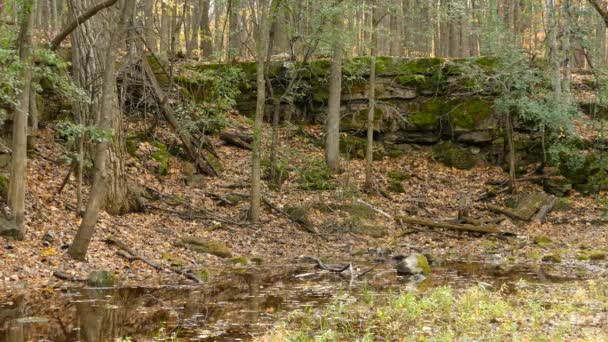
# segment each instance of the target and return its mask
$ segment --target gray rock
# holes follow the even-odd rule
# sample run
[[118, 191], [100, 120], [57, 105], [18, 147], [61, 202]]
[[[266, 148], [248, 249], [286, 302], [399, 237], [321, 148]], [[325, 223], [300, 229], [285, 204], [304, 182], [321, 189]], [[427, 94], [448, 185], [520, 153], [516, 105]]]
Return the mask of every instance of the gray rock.
[[470, 131], [461, 133], [457, 138], [457, 142], [476, 144], [486, 143], [491, 142], [494, 138], [492, 131], [488, 130], [479, 130], [477, 131]]
[[113, 272], [107, 271], [93, 271], [88, 275], [86, 283], [87, 283], [87, 286], [92, 287], [100, 288], [107, 287], [113, 287], [115, 284], [115, 278]]
[[400, 261], [396, 266], [397, 273], [401, 275], [414, 275], [421, 274], [426, 276], [430, 274], [431, 269], [428, 261], [426, 257], [422, 254], [413, 254]]
[[2, 236], [11, 238], [15, 238], [19, 235], [19, 231], [18, 227], [14, 218], [8, 219], [2, 214], [0, 214], [0, 236]]

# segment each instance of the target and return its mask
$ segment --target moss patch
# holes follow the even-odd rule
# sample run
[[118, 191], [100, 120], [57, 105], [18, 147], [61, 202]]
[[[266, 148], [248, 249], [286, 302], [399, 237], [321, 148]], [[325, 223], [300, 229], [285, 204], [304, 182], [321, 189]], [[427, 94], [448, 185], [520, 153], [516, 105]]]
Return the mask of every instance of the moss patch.
[[491, 103], [482, 99], [473, 99], [464, 102], [456, 103], [452, 102], [451, 105], [452, 108], [448, 110], [450, 113], [450, 118], [455, 127], [470, 129], [474, 129], [484, 120], [491, 116], [493, 112], [493, 108]]
[[232, 252], [224, 243], [217, 241], [212, 240], [208, 240], [198, 237], [188, 236], [182, 238], [182, 243], [186, 245], [191, 249], [197, 252], [209, 254], [224, 258], [228, 258], [232, 256]]
[[409, 119], [412, 124], [418, 128], [429, 129], [435, 129], [439, 128], [440, 120], [444, 112], [444, 103], [440, 101], [428, 101], [430, 102], [421, 103], [418, 108], [413, 114], [409, 115]]
[[448, 166], [457, 168], [458, 169], [471, 169], [476, 165], [477, 161], [476, 157], [468, 148], [452, 143], [442, 143], [435, 145], [432, 149], [434, 158]]

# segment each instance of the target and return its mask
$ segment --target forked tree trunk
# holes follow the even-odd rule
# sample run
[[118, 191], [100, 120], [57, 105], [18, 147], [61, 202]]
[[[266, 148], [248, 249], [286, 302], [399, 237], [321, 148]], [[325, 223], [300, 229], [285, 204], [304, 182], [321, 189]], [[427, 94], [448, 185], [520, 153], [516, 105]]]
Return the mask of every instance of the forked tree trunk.
[[[106, 162], [115, 163], [113, 158], [121, 157], [111, 152], [112, 140], [106, 138], [97, 143], [94, 162], [94, 178], [89, 199], [85, 213], [78, 231], [68, 252], [71, 257], [77, 260], [84, 260], [97, 220], [99, 211], [103, 205], [108, 193], [117, 190], [112, 188], [114, 178], [121, 176], [110, 174], [115, 171], [110, 165], [106, 166]], [[120, 115], [116, 118], [116, 114], [121, 113], [117, 109], [116, 84], [115, 66], [117, 57], [117, 52], [120, 45], [124, 40], [126, 24], [130, 17], [134, 0], [125, 0], [119, 22], [112, 33], [105, 50], [104, 67], [102, 89], [102, 95], [99, 108], [99, 115], [98, 128], [105, 130], [111, 130], [115, 125], [116, 119], [121, 120]]]
[[[96, 75], [103, 75], [105, 68], [107, 51], [99, 46], [110, 46], [110, 42], [116, 42], [113, 44], [123, 44], [124, 40], [117, 41], [117, 37], [112, 35], [115, 30], [110, 25], [118, 25], [115, 23], [107, 21], [106, 16], [94, 16], [86, 22], [79, 25], [72, 35], [72, 48], [73, 74], [75, 83], [88, 91], [90, 95], [91, 104], [77, 104], [73, 107], [77, 117], [81, 118], [83, 124], [88, 125], [98, 124], [102, 99], [103, 79]], [[108, 150], [108, 158], [106, 164], [108, 185], [104, 202], [104, 209], [112, 214], [118, 214], [125, 213], [137, 208], [137, 204], [130, 195], [126, 175], [126, 143], [122, 128], [122, 114], [119, 106], [117, 89], [114, 87], [112, 106], [105, 108], [112, 111], [112, 124], [110, 128], [113, 132]], [[78, 13], [91, 5], [92, 0], [72, 0], [71, 8]], [[113, 16], [118, 15], [120, 9], [111, 8], [107, 10], [107, 15]], [[127, 12], [132, 13], [133, 6], [133, 0], [127, 0], [131, 6]]]
[[30, 100], [32, 73], [32, 27], [34, 22], [36, 3], [34, 0], [28, 0], [22, 2], [21, 25], [19, 38], [20, 44], [19, 55], [23, 67], [21, 73], [21, 77], [22, 83], [19, 98], [19, 104], [13, 116], [12, 149], [12, 158], [10, 172], [8, 203], [16, 222], [17, 231], [12, 233], [13, 237], [20, 240], [24, 239], [26, 230], [25, 223], [25, 201], [27, 162], [27, 128], [28, 116], [30, 105]]

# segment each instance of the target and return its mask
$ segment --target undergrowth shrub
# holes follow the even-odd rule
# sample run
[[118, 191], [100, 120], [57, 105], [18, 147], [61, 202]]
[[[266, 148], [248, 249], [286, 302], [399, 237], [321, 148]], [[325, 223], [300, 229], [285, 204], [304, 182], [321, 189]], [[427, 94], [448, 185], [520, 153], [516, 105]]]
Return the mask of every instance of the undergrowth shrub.
[[332, 181], [331, 176], [331, 171], [323, 160], [314, 158], [307, 165], [297, 170], [299, 187], [305, 190], [330, 190], [335, 189], [335, 185]]

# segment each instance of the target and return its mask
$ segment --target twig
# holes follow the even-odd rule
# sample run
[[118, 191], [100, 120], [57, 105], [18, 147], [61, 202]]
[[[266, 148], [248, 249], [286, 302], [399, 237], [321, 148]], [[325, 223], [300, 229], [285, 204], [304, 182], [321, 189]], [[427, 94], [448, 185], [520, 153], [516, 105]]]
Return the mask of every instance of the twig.
[[105, 243], [116, 246], [128, 254], [118, 254], [126, 258], [131, 261], [139, 260], [147, 264], [153, 268], [160, 271], [167, 269], [173, 272], [184, 276], [185, 277], [198, 283], [202, 283], [202, 281], [195, 275], [191, 272], [171, 267], [166, 268], [157, 262], [150, 260], [140, 256], [133, 250], [121, 241], [111, 237], [109, 237], [104, 240]]

